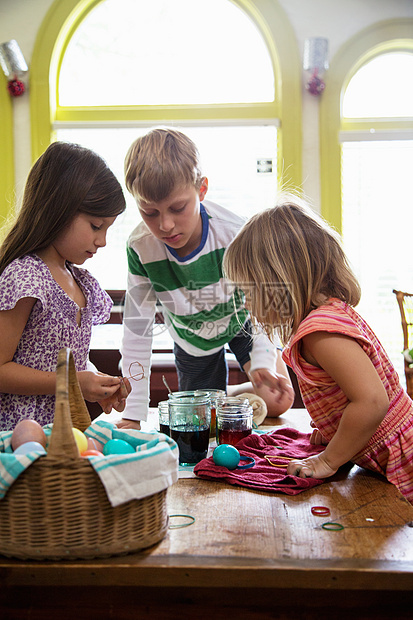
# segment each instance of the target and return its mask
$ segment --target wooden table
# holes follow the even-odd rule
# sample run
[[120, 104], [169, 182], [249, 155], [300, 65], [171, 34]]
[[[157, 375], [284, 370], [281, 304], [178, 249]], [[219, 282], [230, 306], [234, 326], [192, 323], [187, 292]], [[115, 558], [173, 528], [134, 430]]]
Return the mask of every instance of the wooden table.
[[[180, 529], [171, 529], [161, 543], [138, 554], [93, 561], [32, 562], [0, 558], [0, 617], [5, 619], [22, 618], [33, 620], [49, 618], [70, 619], [182, 618], [213, 619], [221, 618], [258, 619], [271, 618], [316, 620], [321, 617], [343, 619], [413, 618], [413, 508], [392, 485], [379, 476], [354, 466], [346, 466], [324, 484], [296, 496], [254, 491], [218, 482], [189, 478], [182, 479], [168, 490], [168, 513], [193, 515], [196, 519], [193, 525]], [[272, 422], [276, 426], [290, 426], [310, 431], [306, 411], [294, 409]], [[329, 506], [332, 518], [312, 516], [311, 507], [317, 505]], [[320, 527], [327, 520], [339, 521], [345, 528], [341, 531], [326, 531]]]

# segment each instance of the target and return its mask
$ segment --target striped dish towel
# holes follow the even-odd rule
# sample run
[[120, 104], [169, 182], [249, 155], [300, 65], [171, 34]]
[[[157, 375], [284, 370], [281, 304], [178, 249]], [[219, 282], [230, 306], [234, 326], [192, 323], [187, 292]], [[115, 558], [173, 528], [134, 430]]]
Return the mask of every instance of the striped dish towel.
[[112, 507], [134, 499], [140, 499], [166, 489], [178, 480], [179, 452], [176, 442], [169, 437], [155, 430], [144, 432], [131, 429], [120, 430], [113, 424], [102, 420], [94, 423], [85, 431], [85, 435], [95, 439], [103, 444], [110, 439], [123, 439], [129, 442], [135, 449], [135, 453], [120, 455], [110, 455], [102, 457], [94, 456], [87, 457], [100, 478]]
[[[4, 497], [10, 487], [17, 478], [22, 473], [35, 461], [43, 455], [36, 452], [31, 452], [25, 455], [14, 455], [11, 444], [12, 431], [0, 432], [0, 500]], [[50, 435], [52, 425], [48, 425], [43, 428], [47, 436]]]
[[[135, 453], [123, 455], [93, 456], [87, 457], [100, 479], [106, 491], [109, 501], [113, 507], [134, 499], [140, 499], [166, 489], [178, 480], [179, 452], [177, 444], [169, 437], [156, 431], [143, 432], [130, 429], [118, 429], [114, 424], [103, 421], [97, 421], [85, 430], [85, 435], [95, 439], [104, 444], [110, 439], [123, 439], [129, 442], [135, 449]], [[0, 499], [4, 497], [12, 484], [30, 465], [43, 456], [39, 453], [33, 452], [23, 455], [14, 455], [11, 446], [12, 431], [0, 432]], [[52, 425], [47, 425], [43, 427], [45, 434], [50, 436]]]

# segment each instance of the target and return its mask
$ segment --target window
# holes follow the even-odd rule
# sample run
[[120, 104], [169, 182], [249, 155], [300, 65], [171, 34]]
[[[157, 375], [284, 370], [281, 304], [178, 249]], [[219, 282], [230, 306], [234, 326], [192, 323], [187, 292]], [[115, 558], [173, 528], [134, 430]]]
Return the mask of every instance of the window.
[[[273, 63], [267, 46], [255, 23], [238, 6], [227, 0], [212, 0], [207, 4], [192, 0], [155, 0], [149, 4], [146, 0], [105, 0], [88, 13], [74, 32], [64, 52], [59, 76], [56, 121], [54, 125], [57, 139], [76, 142], [100, 152], [123, 185], [123, 161], [129, 145], [151, 125], [172, 124], [186, 133], [195, 141], [201, 154], [203, 170], [209, 181], [208, 198], [245, 216], [273, 204], [277, 190], [278, 156], [278, 119], [266, 117], [269, 110], [275, 111], [275, 87]], [[109, 231], [107, 245], [87, 266], [106, 289], [123, 289], [126, 285], [127, 269], [125, 247], [127, 237], [140, 220], [134, 201], [125, 189], [127, 210]], [[125, 122], [124, 114], [133, 107], [137, 117]], [[212, 112], [226, 118], [203, 118]], [[242, 118], [247, 113], [255, 118]]]
[[[396, 51], [379, 54], [361, 66], [351, 79], [343, 95], [341, 140], [342, 148], [342, 228], [344, 247], [361, 285], [362, 297], [359, 310], [375, 331], [404, 381], [403, 360], [401, 355], [402, 339], [399, 310], [392, 289], [413, 291], [413, 268], [411, 246], [413, 223], [413, 85], [413, 52], [400, 52]], [[408, 124], [401, 126], [409, 118], [410, 130]]]
[[106, 0], [93, 9], [83, 20], [70, 40], [62, 61], [59, 82], [59, 106], [152, 106], [182, 104], [206, 104], [272, 102], [274, 98], [274, 77], [271, 58], [263, 38], [255, 24], [239, 7], [227, 0], [208, 0], [208, 4], [199, 0]]
[[[240, 126], [212, 127], [178, 127], [193, 139], [200, 151], [202, 159], [202, 168], [209, 181], [209, 190], [206, 198], [225, 206], [244, 216], [273, 205], [277, 186], [277, 131], [275, 126]], [[126, 241], [129, 235], [141, 219], [134, 198], [124, 189], [127, 205], [127, 211], [118, 217], [114, 225], [109, 229], [106, 247], [100, 249], [94, 258], [86, 266], [106, 289], [125, 289], [127, 276]], [[89, 129], [57, 129], [58, 139], [80, 143], [100, 153], [106, 160], [123, 185], [123, 163], [126, 152], [132, 141], [146, 130], [142, 128], [114, 128], [102, 130]]]
[[361, 67], [352, 78], [345, 92], [342, 114], [344, 118], [400, 118], [412, 116], [413, 96], [413, 54], [404, 52], [392, 52], [379, 55]]

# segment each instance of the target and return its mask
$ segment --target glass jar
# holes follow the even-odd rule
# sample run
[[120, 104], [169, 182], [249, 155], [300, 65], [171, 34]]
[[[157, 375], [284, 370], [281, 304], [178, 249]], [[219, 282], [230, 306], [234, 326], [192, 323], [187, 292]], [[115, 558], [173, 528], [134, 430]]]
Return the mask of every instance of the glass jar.
[[247, 399], [232, 397], [226, 397], [219, 400], [216, 413], [216, 436], [218, 445], [225, 444], [236, 445], [239, 441], [252, 433], [253, 419], [253, 410]]
[[191, 390], [189, 391], [183, 391], [169, 392], [168, 394], [168, 398], [171, 399], [186, 397], [207, 396], [208, 396], [209, 392], [209, 390]]
[[179, 451], [179, 461], [181, 465], [194, 465], [207, 456], [209, 444], [211, 413], [210, 399], [207, 393], [200, 394], [190, 393], [187, 392], [180, 396], [176, 394], [170, 394], [168, 403], [169, 409], [169, 420], [170, 434], [171, 438], [175, 440], [178, 445]]
[[207, 392], [210, 396], [211, 404], [211, 424], [210, 429], [211, 437], [215, 437], [216, 433], [216, 410], [218, 405], [218, 401], [226, 397], [226, 392], [223, 390], [218, 390], [208, 389]]
[[211, 437], [215, 437], [216, 433], [216, 411], [218, 400], [226, 397], [226, 393], [224, 390], [212, 389], [199, 390], [189, 391], [173, 392], [168, 394], [169, 398], [178, 398], [182, 396], [190, 396], [209, 395], [211, 403], [211, 420], [210, 433]]
[[169, 420], [169, 400], [167, 401], [160, 401], [158, 404], [159, 427], [159, 431], [169, 436], [170, 435]]

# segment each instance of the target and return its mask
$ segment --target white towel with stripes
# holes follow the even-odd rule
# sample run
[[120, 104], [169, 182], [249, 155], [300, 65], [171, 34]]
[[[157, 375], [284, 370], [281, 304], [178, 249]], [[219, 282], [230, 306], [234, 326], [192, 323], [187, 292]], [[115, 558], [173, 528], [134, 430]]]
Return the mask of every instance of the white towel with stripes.
[[[106, 491], [109, 501], [113, 507], [134, 499], [139, 499], [160, 492], [178, 481], [179, 457], [178, 445], [169, 437], [154, 430], [146, 432], [129, 429], [119, 429], [112, 423], [98, 420], [85, 430], [85, 435], [105, 444], [109, 439], [124, 439], [135, 448], [135, 453], [103, 456], [91, 456], [87, 457], [100, 479]], [[12, 484], [27, 468], [39, 458], [45, 457], [37, 452], [31, 452], [25, 455], [14, 455], [11, 446], [12, 431], [0, 432], [0, 499], [4, 497]], [[50, 435], [52, 424], [44, 427], [46, 435]]]

